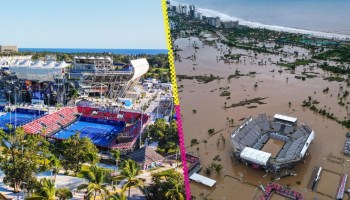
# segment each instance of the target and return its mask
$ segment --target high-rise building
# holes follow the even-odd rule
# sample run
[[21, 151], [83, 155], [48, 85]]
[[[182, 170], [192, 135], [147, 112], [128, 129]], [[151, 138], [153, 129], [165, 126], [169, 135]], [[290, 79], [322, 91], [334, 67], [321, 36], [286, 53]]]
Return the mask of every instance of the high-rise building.
[[225, 28], [235, 28], [239, 26], [239, 24], [238, 20], [236, 21], [228, 21], [222, 22], [222, 26]]
[[190, 17], [195, 18], [196, 16], [196, 7], [194, 5], [190, 5], [189, 8], [189, 13]]

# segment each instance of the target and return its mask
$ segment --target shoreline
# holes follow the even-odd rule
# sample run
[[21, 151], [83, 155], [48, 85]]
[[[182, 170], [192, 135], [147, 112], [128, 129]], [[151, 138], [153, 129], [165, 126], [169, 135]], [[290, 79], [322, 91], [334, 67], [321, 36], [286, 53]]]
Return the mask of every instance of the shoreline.
[[[246, 26], [251, 28], [255, 28], [266, 29], [274, 31], [301, 34], [311, 35], [313, 37], [323, 38], [330, 39], [345, 40], [349, 41], [350, 39], [350, 35], [341, 34], [312, 30], [308, 30], [304, 29], [287, 27], [276, 25], [271, 25], [263, 24], [259, 22], [248, 21], [241, 18], [236, 17], [217, 11], [209, 9], [197, 7], [198, 12], [200, 12], [203, 16], [212, 17], [219, 17], [223, 21], [236, 21], [238, 20], [240, 25]], [[188, 4], [182, 3], [175, 1], [170, 1], [176, 5], [180, 4], [183, 5], [187, 5], [188, 7]]]

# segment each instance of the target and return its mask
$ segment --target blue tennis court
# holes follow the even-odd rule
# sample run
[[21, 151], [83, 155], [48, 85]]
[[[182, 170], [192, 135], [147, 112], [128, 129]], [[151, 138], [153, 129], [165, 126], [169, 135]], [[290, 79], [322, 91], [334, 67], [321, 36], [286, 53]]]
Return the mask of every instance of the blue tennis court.
[[13, 127], [16, 127], [21, 126], [30, 122], [38, 117], [35, 113], [23, 113], [7, 112], [9, 113], [4, 113], [0, 114], [0, 128], [7, 130], [6, 124], [12, 124]]
[[60, 139], [67, 139], [76, 133], [76, 132], [80, 132], [80, 137], [86, 137], [90, 138], [95, 145], [102, 146], [107, 146], [113, 142], [113, 141], [117, 136], [125, 127], [125, 123], [106, 124], [98, 123], [94, 123], [83, 121], [78, 121], [73, 124], [55, 134], [53, 137]]

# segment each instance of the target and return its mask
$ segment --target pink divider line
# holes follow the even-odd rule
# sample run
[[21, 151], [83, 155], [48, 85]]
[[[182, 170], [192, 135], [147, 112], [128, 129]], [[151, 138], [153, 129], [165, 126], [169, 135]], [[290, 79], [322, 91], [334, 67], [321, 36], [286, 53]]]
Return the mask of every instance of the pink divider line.
[[190, 200], [191, 198], [190, 186], [188, 172], [188, 168], [186, 160], [186, 151], [184, 141], [184, 136], [182, 126], [181, 114], [180, 109], [180, 105], [176, 105], [174, 106], [175, 108], [176, 118], [179, 137], [179, 144], [181, 156], [181, 159], [183, 167], [184, 182], [186, 194], [186, 200]]

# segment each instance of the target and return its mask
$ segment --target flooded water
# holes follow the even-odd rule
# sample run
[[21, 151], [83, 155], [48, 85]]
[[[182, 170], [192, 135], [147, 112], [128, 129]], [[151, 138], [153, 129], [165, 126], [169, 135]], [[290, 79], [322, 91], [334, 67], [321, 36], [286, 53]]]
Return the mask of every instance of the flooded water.
[[[330, 74], [316, 68], [312, 71], [318, 76], [304, 81], [293, 77], [304, 71], [303, 67], [298, 67], [294, 74], [272, 63], [280, 59], [277, 55], [258, 54], [255, 59], [252, 52], [233, 48], [230, 52], [247, 55], [241, 57], [240, 62], [226, 64], [222, 61], [217, 61], [217, 56], [222, 56], [220, 44], [215, 47], [204, 46], [195, 38], [177, 39], [175, 43], [180, 49], [179, 54], [183, 60], [175, 62], [177, 74], [190, 76], [210, 74], [224, 78], [207, 83], [200, 83], [195, 80], [184, 79], [178, 82], [180, 101], [183, 118], [183, 128], [185, 136], [185, 142], [188, 152], [200, 157], [201, 164], [204, 169], [214, 163], [220, 164], [224, 167], [218, 174], [214, 170], [207, 176], [202, 169], [201, 174], [217, 180], [217, 184], [212, 188], [191, 182], [191, 189], [192, 195], [197, 197], [204, 196], [214, 199], [250, 199], [258, 199], [260, 190], [256, 186], [261, 185], [265, 186], [272, 181], [291, 188], [300, 192], [308, 199], [318, 196], [321, 200], [330, 198], [311, 191], [307, 186], [315, 166], [330, 165], [327, 169], [331, 171], [335, 170], [341, 173], [349, 173], [349, 158], [345, 156], [344, 163], [327, 162], [330, 153], [337, 157], [344, 158], [341, 152], [344, 144], [346, 128], [308, 109], [301, 106], [303, 101], [309, 98], [318, 101], [317, 107], [325, 109], [340, 119], [349, 116], [349, 112], [345, 107], [338, 104], [338, 94], [342, 90], [340, 86], [344, 86], [343, 90], [348, 89], [344, 83], [329, 82], [322, 79]], [[268, 174], [262, 170], [252, 168], [239, 163], [232, 159], [232, 150], [230, 135], [237, 125], [242, 123], [242, 119], [251, 116], [256, 116], [262, 112], [272, 116], [277, 113], [297, 117], [299, 122], [307, 124], [315, 131], [315, 138], [309, 149], [309, 153], [304, 162], [298, 164], [291, 170], [298, 175], [279, 179], [284, 174]], [[224, 109], [224, 107], [251, 98], [264, 97], [263, 104], [253, 104], [245, 106]], [[228, 76], [234, 74], [237, 69], [242, 75], [255, 71], [255, 76], [242, 76], [238, 78], [227, 79]], [[230, 97], [221, 96], [222, 88], [226, 88], [231, 93]], [[197, 139], [201, 144], [190, 146], [191, 139]], [[299, 48], [299, 55], [305, 54], [306, 59], [308, 51]], [[332, 179], [329, 184], [338, 185], [340, 180]], [[193, 55], [197, 56], [195, 61], [186, 58]], [[196, 50], [191, 45], [195, 42], [200, 48]], [[214, 129], [215, 134], [209, 135], [208, 129]], [[286, 50], [294, 51], [294, 47], [285, 47]], [[330, 88], [327, 93], [322, 92], [326, 87]], [[294, 60], [294, 57], [288, 57], [283, 60]], [[222, 45], [223, 52], [228, 49]], [[233, 118], [233, 127], [230, 122]], [[266, 62], [266, 65], [258, 65]]]
[[261, 150], [265, 152], [268, 152], [272, 154], [273, 155], [271, 155], [274, 159], [276, 156], [282, 148], [285, 143], [284, 141], [278, 140], [271, 138], [269, 138], [269, 139], [266, 144], [265, 144]]

